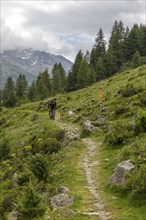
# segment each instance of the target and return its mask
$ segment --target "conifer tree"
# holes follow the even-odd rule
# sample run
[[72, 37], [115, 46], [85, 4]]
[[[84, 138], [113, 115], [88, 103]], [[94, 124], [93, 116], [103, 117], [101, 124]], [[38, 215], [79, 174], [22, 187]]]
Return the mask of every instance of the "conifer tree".
[[3, 93], [3, 100], [4, 106], [9, 107], [13, 107], [15, 106], [17, 101], [15, 91], [14, 80], [13, 82], [12, 76], [9, 76], [7, 79], [7, 81], [4, 88]]
[[25, 80], [25, 75], [19, 74], [19, 75], [16, 81], [16, 97], [17, 95], [18, 99], [22, 99], [22, 98], [26, 97], [27, 83], [26, 78]]
[[139, 28], [137, 24], [135, 24], [130, 31], [128, 37], [125, 41], [124, 44], [125, 42], [125, 59], [128, 60], [132, 59], [133, 56], [136, 51], [140, 51], [140, 39], [139, 32]]
[[137, 51], [136, 51], [133, 57], [132, 62], [132, 67], [135, 68], [141, 65], [141, 60], [140, 53]]
[[104, 76], [106, 77], [110, 76], [116, 72], [116, 68], [117, 69], [115, 60], [116, 60], [114, 55], [113, 52], [112, 48], [108, 49], [108, 51], [105, 57], [105, 72]]
[[51, 86], [50, 77], [48, 71], [48, 70], [47, 68], [44, 72], [40, 73], [39, 74], [37, 78], [36, 85], [36, 94], [38, 95], [36, 95], [38, 100], [44, 99], [51, 95]]
[[69, 92], [74, 91], [75, 87], [74, 83], [73, 85], [73, 78], [74, 80], [72, 71], [69, 71], [66, 81], [66, 89], [65, 87], [66, 92]]
[[88, 67], [87, 72], [88, 70], [87, 75], [87, 85], [91, 85], [96, 82], [96, 73], [94, 69], [92, 68], [94, 67], [90, 67], [88, 64]]
[[52, 84], [53, 94], [62, 93], [65, 91], [66, 78], [66, 74], [64, 69], [61, 64], [61, 63], [58, 64], [56, 63], [53, 68], [52, 71]]
[[28, 90], [28, 98], [30, 101], [34, 101], [37, 100], [36, 87], [36, 83], [34, 80]]
[[96, 70], [96, 67], [98, 60], [99, 57], [103, 57], [105, 55], [106, 49], [106, 42], [104, 38], [104, 34], [101, 28], [100, 28], [96, 38], [95, 37], [95, 42], [93, 48], [91, 52], [91, 59], [90, 63], [92, 67]]
[[73, 65], [71, 70], [72, 74], [72, 91], [76, 90], [77, 88], [77, 83], [78, 79], [77, 78], [79, 69], [84, 58], [83, 55], [82, 51], [80, 50], [77, 54], [75, 60], [75, 61]]
[[84, 60], [82, 60], [81, 64], [77, 73], [77, 89], [80, 89], [86, 87], [88, 84], [88, 74], [89, 68], [88, 63]]
[[105, 78], [105, 65], [102, 57], [99, 57], [98, 60], [96, 67], [96, 79], [97, 81], [102, 79]]
[[96, 58], [97, 60], [99, 56], [100, 57], [101, 57], [105, 55], [106, 47], [106, 41], [105, 41], [103, 32], [101, 28], [100, 27], [97, 37], [95, 39], [95, 44], [94, 45]]
[[119, 21], [118, 23], [117, 19], [114, 23], [113, 27], [112, 28], [111, 36], [110, 37], [108, 50], [112, 50], [113, 51], [113, 55], [115, 59], [115, 71], [117, 72], [121, 67], [124, 57], [124, 45], [125, 31], [122, 21]]

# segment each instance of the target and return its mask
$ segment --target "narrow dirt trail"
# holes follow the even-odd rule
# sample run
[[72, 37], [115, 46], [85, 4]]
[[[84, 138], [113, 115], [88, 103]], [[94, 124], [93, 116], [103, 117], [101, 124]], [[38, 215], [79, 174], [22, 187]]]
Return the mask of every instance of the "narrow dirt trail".
[[99, 162], [98, 160], [94, 160], [94, 158], [96, 154], [97, 148], [100, 144], [93, 141], [89, 138], [85, 138], [81, 140], [87, 145], [87, 151], [85, 157], [84, 157], [82, 165], [84, 170], [85, 170], [87, 183], [88, 190], [89, 190], [93, 197], [94, 203], [93, 203], [96, 210], [96, 212], [91, 212], [83, 213], [83, 214], [91, 216], [92, 215], [98, 215], [101, 220], [105, 220], [110, 219], [110, 213], [105, 211], [105, 205], [102, 200], [100, 196], [101, 192], [99, 190], [101, 189], [97, 189], [97, 184], [95, 183], [94, 176], [94, 172], [95, 166], [98, 166]]
[[[100, 143], [97, 143], [93, 141], [89, 138], [82, 138], [81, 140], [87, 147], [87, 151], [83, 160], [81, 163], [81, 167], [84, 169], [86, 177], [87, 187], [93, 198], [93, 203], [95, 212], [82, 212], [83, 215], [90, 216], [98, 216], [101, 220], [105, 220], [110, 219], [110, 213], [105, 211], [105, 205], [100, 196], [102, 193], [99, 188], [100, 188], [95, 182], [94, 174], [96, 166], [98, 166], [99, 162], [98, 160], [94, 160], [96, 155], [97, 149], [99, 147]], [[80, 132], [80, 129], [71, 124], [66, 124], [62, 122], [59, 120], [56, 121], [60, 128], [66, 131], [67, 136], [71, 134], [71, 133], [75, 136], [79, 136]]]

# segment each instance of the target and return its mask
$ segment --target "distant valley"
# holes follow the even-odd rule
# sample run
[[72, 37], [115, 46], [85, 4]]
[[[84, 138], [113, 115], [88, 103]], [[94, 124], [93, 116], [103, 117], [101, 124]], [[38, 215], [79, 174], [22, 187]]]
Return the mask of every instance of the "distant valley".
[[25, 75], [29, 85], [34, 80], [37, 78], [38, 74], [47, 68], [49, 68], [48, 69], [50, 73], [55, 63], [61, 63], [67, 73], [70, 70], [73, 63], [71, 61], [60, 55], [54, 55], [50, 53], [43, 51], [36, 50], [30, 49], [23, 49], [19, 50], [7, 50], [0, 54], [0, 69], [1, 87], [3, 87], [6, 81], [8, 76], [11, 75], [15, 81], [20, 73]]

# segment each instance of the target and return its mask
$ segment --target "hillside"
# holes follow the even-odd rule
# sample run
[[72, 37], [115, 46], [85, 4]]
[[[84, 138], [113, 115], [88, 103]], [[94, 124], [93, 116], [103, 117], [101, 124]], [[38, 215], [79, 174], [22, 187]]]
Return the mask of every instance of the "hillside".
[[[50, 121], [48, 117], [48, 112], [46, 106], [47, 101], [24, 104], [13, 109], [2, 108], [0, 119], [1, 129], [0, 156], [0, 195], [0, 213], [1, 219], [6, 219], [7, 215], [12, 220], [12, 214], [18, 217], [14, 219], [32, 219], [45, 220], [50, 218], [52, 220], [80, 220], [93, 219], [130, 220], [145, 220], [146, 178], [145, 174], [146, 168], [145, 164], [146, 158], [145, 134], [146, 128], [146, 114], [145, 110], [146, 104], [145, 78], [146, 66], [141, 67], [123, 72], [87, 88], [70, 93], [56, 96], [57, 100], [57, 117], [55, 121]], [[126, 160], [130, 160], [134, 167], [134, 170], [126, 175], [126, 183], [123, 185], [116, 185], [110, 186], [109, 181], [117, 165]], [[63, 186], [68, 188], [66, 196], [70, 205], [63, 208], [53, 208], [50, 203], [51, 199], [55, 195], [57, 196]], [[92, 131], [83, 128], [83, 124], [86, 120], [90, 121]], [[64, 116], [60, 120], [60, 110], [64, 110]], [[74, 111], [72, 115], [67, 114], [70, 110]], [[59, 203], [61, 197], [55, 197]], [[102, 85], [102, 93], [99, 91]]]

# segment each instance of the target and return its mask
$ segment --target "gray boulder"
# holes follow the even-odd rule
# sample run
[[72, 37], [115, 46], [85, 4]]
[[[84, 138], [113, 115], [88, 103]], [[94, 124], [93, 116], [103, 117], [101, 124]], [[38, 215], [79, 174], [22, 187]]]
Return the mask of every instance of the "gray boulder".
[[18, 174], [16, 173], [15, 172], [12, 178], [12, 182], [14, 187], [16, 187], [18, 184]]
[[8, 216], [7, 215], [7, 220], [19, 220], [20, 214], [18, 211], [14, 211], [10, 212]]
[[67, 194], [61, 193], [59, 194], [54, 196], [50, 199], [50, 203], [51, 207], [53, 210], [59, 208], [66, 207], [72, 204], [73, 203], [73, 199], [72, 196], [71, 196]]
[[58, 192], [61, 193], [65, 194], [69, 193], [70, 190], [66, 187], [65, 186], [61, 186], [58, 188]]
[[132, 170], [136, 167], [129, 161], [131, 160], [127, 160], [125, 161], [121, 161], [123, 162], [119, 163], [115, 169], [115, 171], [113, 175], [111, 177], [109, 181], [110, 186], [117, 185], [121, 185], [125, 184], [126, 180], [125, 175], [127, 173], [132, 171], [130, 170]]
[[92, 121], [86, 120], [83, 124], [83, 130], [89, 132], [87, 131], [91, 132], [95, 129], [94, 125], [90, 122]]
[[75, 130], [73, 131], [67, 131], [65, 135], [65, 139], [69, 141], [80, 140], [80, 132]]

